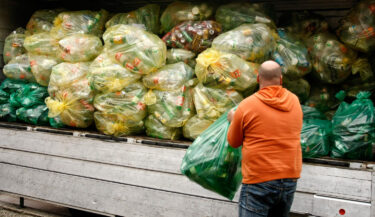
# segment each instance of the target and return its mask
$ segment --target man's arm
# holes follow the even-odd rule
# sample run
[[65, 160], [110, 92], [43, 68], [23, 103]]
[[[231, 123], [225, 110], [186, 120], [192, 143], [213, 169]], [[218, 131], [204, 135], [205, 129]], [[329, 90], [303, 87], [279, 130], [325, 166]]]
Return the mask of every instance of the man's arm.
[[243, 114], [242, 110], [238, 107], [236, 111], [234, 113], [233, 117], [229, 117], [230, 115], [228, 112], [228, 120], [232, 119], [228, 132], [227, 137], [229, 145], [233, 147], [233, 148], [237, 148], [241, 146], [243, 142]]

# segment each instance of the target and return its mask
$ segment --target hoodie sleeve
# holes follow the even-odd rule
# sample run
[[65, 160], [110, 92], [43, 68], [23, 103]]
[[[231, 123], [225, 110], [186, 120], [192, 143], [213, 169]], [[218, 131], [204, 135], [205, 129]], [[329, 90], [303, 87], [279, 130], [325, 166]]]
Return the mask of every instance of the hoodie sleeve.
[[241, 146], [243, 142], [243, 121], [244, 119], [242, 110], [241, 110], [239, 106], [235, 112], [234, 116], [229, 128], [227, 136], [228, 141], [229, 145], [233, 147], [233, 148], [237, 148]]

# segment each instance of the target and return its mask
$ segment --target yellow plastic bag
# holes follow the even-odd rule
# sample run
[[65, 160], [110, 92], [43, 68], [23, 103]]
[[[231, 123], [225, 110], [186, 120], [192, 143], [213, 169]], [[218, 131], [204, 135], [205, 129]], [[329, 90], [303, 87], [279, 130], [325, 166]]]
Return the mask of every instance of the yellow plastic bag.
[[6, 64], [12, 59], [25, 53], [26, 53], [26, 51], [23, 45], [24, 44], [25, 36], [25, 30], [22, 28], [18, 28], [15, 30], [5, 38], [3, 54], [4, 63]]
[[51, 10], [49, 9], [46, 9], [42, 10], [38, 10], [34, 12], [26, 26], [27, 32], [30, 35], [39, 33], [44, 32], [48, 32], [52, 29], [54, 20], [59, 13], [62, 12], [62, 9]]
[[253, 62], [261, 63], [267, 60], [269, 60], [275, 46], [275, 39], [277, 39], [277, 34], [267, 26], [259, 23], [260, 24], [244, 24], [234, 29], [227, 32], [223, 33], [214, 39], [212, 43], [212, 48], [226, 52], [235, 54], [246, 60]]
[[167, 64], [171, 64], [179, 62], [183, 62], [187, 64], [194, 69], [196, 64], [195, 58], [196, 56], [196, 54], [190, 51], [184, 49], [172, 48], [167, 51], [167, 56], [166, 58]]
[[154, 115], [150, 115], [145, 119], [146, 135], [148, 136], [160, 139], [164, 139], [177, 140], [179, 139], [182, 133], [180, 128], [176, 128], [168, 127], [161, 123], [158, 118], [157, 119]]
[[244, 99], [241, 94], [234, 90], [227, 90], [216, 88], [212, 88], [206, 87], [200, 83], [194, 88], [194, 92], [193, 97], [195, 106], [197, 113], [197, 117], [200, 119], [206, 119], [215, 120], [219, 118], [223, 113], [237, 105]]
[[136, 10], [126, 13], [120, 13], [113, 16], [106, 24], [106, 28], [119, 24], [125, 24], [130, 25], [139, 26], [152, 33], [157, 34], [159, 33], [159, 20], [160, 6], [156, 4], [147, 4], [147, 5]]
[[26, 80], [30, 82], [35, 82], [35, 79], [31, 71], [31, 68], [28, 56], [27, 54], [23, 54], [23, 55], [13, 58], [9, 63], [4, 66], [3, 71], [4, 75], [8, 78], [18, 80]]
[[89, 69], [89, 63], [85, 62], [83, 63], [61, 63], [52, 68], [52, 71], [48, 91], [50, 95], [46, 100], [46, 104], [49, 109], [49, 117], [53, 118], [54, 117], [59, 116], [62, 122], [66, 125], [73, 127], [85, 128], [91, 125], [93, 121], [93, 116], [94, 108], [92, 104], [93, 102], [93, 93], [89, 85], [89, 81], [87, 77]]
[[145, 76], [143, 79], [143, 83], [147, 88], [167, 91], [171, 90], [175, 90], [179, 88], [183, 85], [188, 81], [193, 78], [194, 72], [192, 68], [183, 62], [167, 65], [161, 68], [157, 71]]
[[114, 114], [96, 111], [94, 114], [94, 118], [96, 126], [96, 127], [99, 131], [105, 133], [103, 134], [112, 135], [118, 137], [123, 136], [140, 134], [144, 129], [144, 125], [143, 121], [135, 121], [131, 119], [131, 117], [126, 116], [119, 114]]
[[74, 34], [65, 37], [59, 41], [59, 47], [58, 56], [62, 61], [69, 62], [80, 62], [91, 61], [101, 53], [103, 46], [100, 38], [92, 35], [78, 33]]
[[83, 10], [81, 11], [69, 11], [63, 12], [58, 15], [54, 21], [54, 26], [51, 30], [51, 32], [56, 38], [60, 39], [71, 34], [77, 33], [91, 34], [101, 38], [104, 29], [104, 25], [108, 18], [108, 12], [105, 10], [95, 11]]
[[97, 57], [90, 65], [90, 84], [93, 89], [99, 92], [113, 92], [120, 91], [127, 86], [132, 83], [133, 83], [141, 78], [141, 75], [133, 73], [128, 70], [117, 63], [109, 57], [107, 53], [104, 52]]
[[159, 68], [166, 64], [166, 45], [158, 36], [137, 27], [120, 24], [111, 27], [107, 29], [103, 36], [105, 44], [105, 49], [110, 57], [132, 72], [144, 75], [157, 70]]
[[214, 120], [203, 119], [198, 117], [198, 115], [195, 115], [187, 121], [183, 128], [183, 136], [188, 139], [193, 140], [194, 140], [205, 130], [212, 124], [214, 123]]
[[25, 37], [24, 46], [27, 51], [33, 53], [40, 55], [44, 55], [55, 56], [57, 55], [58, 45], [58, 40], [54, 38], [50, 33], [44, 32], [45, 33], [40, 33]]
[[36, 82], [43, 86], [48, 86], [52, 69], [54, 66], [60, 63], [60, 61], [58, 58], [50, 56], [33, 54], [34, 53], [28, 53], [32, 73], [34, 76], [36, 80]]
[[207, 86], [221, 88], [232, 88], [239, 91], [244, 91], [250, 88], [255, 88], [257, 85], [257, 77], [259, 65], [255, 63], [246, 62], [246, 61], [233, 54], [222, 52], [212, 48], [206, 50], [199, 55], [196, 60], [197, 64], [195, 68], [195, 72], [200, 82]]

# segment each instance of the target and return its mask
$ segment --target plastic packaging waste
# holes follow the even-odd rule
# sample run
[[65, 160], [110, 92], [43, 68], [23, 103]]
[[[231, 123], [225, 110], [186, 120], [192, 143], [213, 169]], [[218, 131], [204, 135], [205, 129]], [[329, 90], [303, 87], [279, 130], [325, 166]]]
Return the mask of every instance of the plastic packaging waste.
[[[375, 141], [375, 113], [373, 103], [369, 98], [371, 94], [368, 92], [361, 92], [357, 95], [357, 99], [350, 104], [343, 101], [340, 105], [335, 114], [332, 121], [333, 131], [333, 136], [334, 144], [331, 153], [331, 157], [361, 160], [368, 160], [372, 159], [372, 146]], [[340, 99], [342, 92], [338, 92], [337, 97]]]
[[335, 109], [339, 104], [338, 100], [335, 97], [336, 92], [337, 92], [334, 87], [325, 85], [313, 85], [311, 88], [310, 95], [306, 102], [304, 104], [308, 106], [313, 107], [324, 113], [325, 112]]
[[304, 103], [308, 98], [310, 94], [310, 85], [305, 79], [301, 78], [294, 80], [290, 80], [285, 77], [283, 79], [283, 85], [284, 87], [292, 92], [297, 95], [301, 103]]
[[145, 29], [146, 30], [155, 34], [159, 34], [159, 26], [160, 28], [159, 22], [160, 6], [156, 4], [147, 4], [147, 5], [136, 10], [126, 13], [119, 13], [113, 16], [106, 24], [106, 28], [119, 24], [124, 24], [138, 26]]
[[31, 53], [28, 53], [29, 61], [30, 61], [31, 71], [37, 83], [43, 86], [48, 86], [52, 69], [54, 66], [60, 63], [60, 60], [55, 57], [43, 55], [39, 55]]
[[311, 119], [307, 121], [304, 121], [301, 133], [301, 145], [303, 158], [316, 158], [326, 156], [329, 154], [330, 150], [331, 123], [332, 122], [325, 120]]
[[188, 139], [193, 140], [194, 140], [204, 131], [212, 124], [215, 122], [213, 120], [203, 119], [198, 117], [198, 115], [195, 115], [187, 121], [183, 128], [183, 136]]
[[191, 67], [186, 64], [182, 62], [177, 63], [164, 66], [157, 71], [149, 74], [143, 77], [143, 83], [146, 87], [150, 89], [154, 89], [168, 91], [176, 90], [182, 86], [188, 81], [193, 78], [194, 71]]
[[23, 107], [16, 110], [16, 113], [17, 119], [23, 121], [27, 123], [38, 125], [47, 125], [49, 124], [48, 113], [48, 109], [46, 105], [37, 105], [37, 106], [29, 108], [27, 108]]
[[250, 88], [256, 88], [257, 84], [257, 77], [259, 65], [254, 63], [247, 62], [237, 56], [233, 54], [222, 52], [215, 49], [210, 48], [199, 54], [196, 60], [197, 64], [195, 70], [195, 72], [200, 82], [202, 82], [205, 86], [221, 88], [232, 88], [239, 91], [243, 91]]
[[323, 120], [327, 119], [325, 115], [314, 107], [307, 106], [305, 105], [301, 105], [301, 106], [303, 113], [303, 119], [306, 120], [316, 119]]
[[17, 56], [19, 56], [25, 53], [26, 53], [26, 51], [23, 45], [24, 44], [25, 36], [25, 30], [22, 28], [18, 28], [12, 32], [5, 38], [3, 54], [4, 63], [6, 64], [11, 60]]
[[375, 0], [362, 0], [340, 21], [340, 25], [336, 32], [341, 41], [356, 50], [367, 53], [375, 49]]
[[16, 92], [19, 89], [26, 84], [27, 84], [27, 81], [23, 80], [15, 80], [7, 78], [0, 84], [0, 90], [1, 90], [9, 94], [12, 93]]
[[221, 33], [222, 29], [220, 24], [214, 21], [186, 21], [176, 26], [161, 39], [166, 43], [168, 47], [178, 48], [182, 48], [188, 50], [190, 50], [194, 52], [199, 53], [210, 47], [214, 38], [215, 38]]
[[215, 17], [217, 22], [221, 23], [223, 26], [223, 30], [226, 31], [233, 29], [243, 24], [248, 23], [246, 24], [262, 23], [267, 25], [272, 28], [275, 28], [275, 25], [272, 19], [267, 15], [273, 12], [272, 7], [268, 4], [250, 3], [244, 2], [238, 3], [240, 2], [234, 2], [236, 3], [231, 3], [220, 6], [216, 11]]
[[34, 83], [27, 83], [29, 84], [25, 84], [18, 89], [14, 94], [13, 96], [19, 106], [21, 106], [27, 108], [34, 107], [38, 105], [43, 105], [45, 99], [48, 95], [47, 88]]
[[53, 37], [50, 33], [44, 32], [25, 37], [24, 46], [27, 51], [35, 54], [42, 55], [56, 56], [57, 54], [58, 49], [59, 45], [58, 44], [58, 40]]
[[88, 61], [83, 63], [61, 63], [53, 67], [50, 79], [48, 90], [50, 97], [46, 98], [46, 104], [49, 109], [49, 117], [52, 118], [59, 116], [65, 125], [73, 127], [86, 128], [93, 122], [93, 116], [94, 108], [92, 104], [93, 100], [93, 92], [89, 85], [89, 81], [87, 77], [89, 69], [89, 65]]
[[7, 104], [0, 104], [0, 118], [1, 120], [5, 120], [11, 122], [13, 122], [17, 120], [16, 112], [16, 108], [12, 107], [10, 103], [5, 103]]
[[166, 58], [167, 64], [171, 64], [179, 62], [183, 62], [185, 63], [194, 69], [196, 64], [195, 58], [196, 54], [190, 51], [183, 49], [173, 48], [168, 50], [167, 49], [167, 54]]
[[221, 34], [213, 40], [212, 44], [212, 48], [225, 52], [231, 53], [235, 54], [244, 59], [253, 62], [261, 63], [265, 61], [270, 59], [272, 53], [275, 46], [275, 38], [277, 38], [277, 34], [267, 26], [264, 24], [244, 24], [236, 28], [227, 32]]
[[28, 22], [26, 26], [27, 32], [30, 35], [39, 33], [44, 32], [50, 32], [53, 26], [53, 22], [57, 15], [61, 12], [62, 12], [62, 9], [57, 9], [53, 10], [49, 9], [45, 9], [43, 10], [39, 10], [35, 11]]
[[153, 115], [150, 115], [146, 118], [145, 123], [146, 132], [147, 136], [148, 136], [160, 139], [164, 139], [177, 140], [179, 139], [182, 133], [180, 128], [174, 128], [165, 126], [161, 121]]
[[158, 36], [136, 27], [132, 26], [119, 24], [111, 27], [107, 29], [103, 36], [105, 44], [105, 49], [110, 57], [132, 72], [143, 75], [152, 72], [165, 65], [166, 59], [166, 45]]
[[242, 181], [241, 168], [241, 149], [235, 149], [229, 146], [227, 139], [227, 134], [230, 123], [227, 120], [227, 112], [203, 132], [193, 143], [188, 149], [183, 159], [181, 166], [181, 172], [193, 181], [205, 188], [215, 192], [231, 200], [232, 200]]
[[32, 82], [36, 81], [31, 71], [31, 68], [28, 56], [27, 54], [23, 54], [23, 55], [13, 58], [9, 63], [4, 66], [3, 71], [4, 74], [7, 78], [19, 80], [24, 80]]
[[97, 129], [101, 132], [108, 135], [112, 135], [117, 137], [129, 135], [136, 135], [141, 133], [144, 129], [144, 125], [143, 121], [135, 121], [128, 117], [124, 116], [120, 114], [114, 114], [96, 111], [94, 114], [94, 118], [96, 126]]
[[160, 20], [161, 24], [161, 31], [165, 33], [170, 31], [174, 27], [179, 24], [185, 21], [200, 21], [209, 19], [213, 15], [214, 11], [213, 7], [207, 3], [195, 3], [187, 2], [177, 1], [168, 5], [168, 6], [164, 11], [161, 16]]

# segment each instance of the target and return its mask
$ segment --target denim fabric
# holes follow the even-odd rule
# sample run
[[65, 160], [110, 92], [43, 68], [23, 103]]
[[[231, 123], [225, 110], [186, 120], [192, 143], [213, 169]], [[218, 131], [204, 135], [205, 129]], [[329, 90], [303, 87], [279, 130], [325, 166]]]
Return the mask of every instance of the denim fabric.
[[239, 217], [289, 217], [289, 212], [292, 204], [297, 183], [297, 179], [282, 179], [278, 180], [274, 180], [266, 182], [254, 184], [242, 184], [239, 205]]

